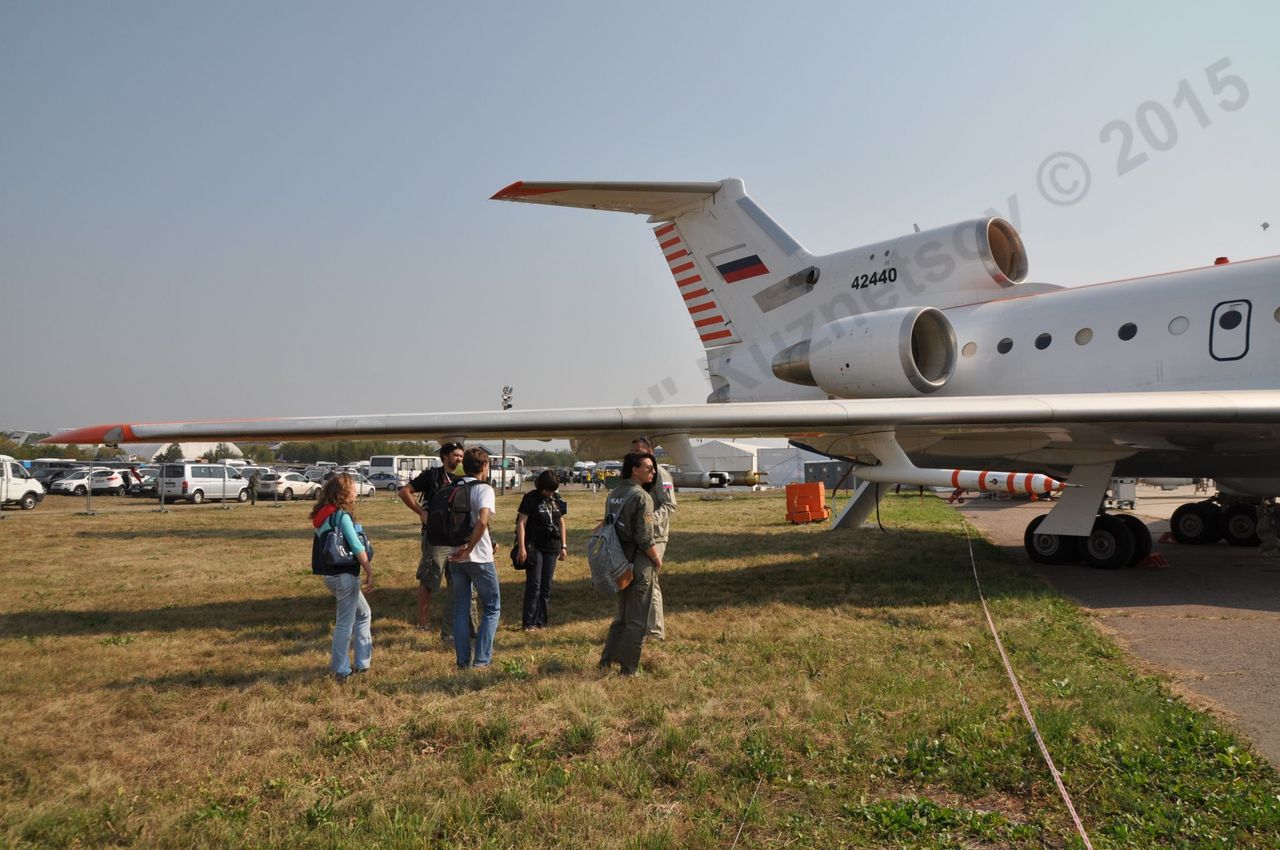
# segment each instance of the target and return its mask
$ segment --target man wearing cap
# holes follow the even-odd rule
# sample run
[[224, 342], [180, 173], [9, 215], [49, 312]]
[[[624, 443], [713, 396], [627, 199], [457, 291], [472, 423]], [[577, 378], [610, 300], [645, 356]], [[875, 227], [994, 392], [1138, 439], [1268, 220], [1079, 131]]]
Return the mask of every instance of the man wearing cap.
[[[665, 550], [669, 538], [670, 520], [676, 509], [675, 487], [670, 473], [659, 465], [649, 491], [654, 504], [654, 527], [653, 544], [661, 559], [665, 561]], [[653, 583], [652, 604], [650, 610], [647, 636], [659, 640], [665, 639], [665, 625], [662, 596], [656, 571]], [[633, 452], [653, 454], [653, 446], [646, 436], [637, 436], [631, 443]]]
[[[432, 546], [426, 537], [427, 513], [431, 497], [439, 490], [461, 477], [456, 473], [463, 459], [464, 449], [462, 444], [457, 442], [444, 442], [438, 452], [443, 465], [425, 470], [397, 491], [400, 499], [419, 516], [422, 525], [421, 554], [416, 576], [418, 582], [417, 595], [417, 627], [422, 630], [429, 629], [429, 609], [432, 596], [439, 592], [442, 577], [447, 587], [441, 610], [441, 640], [453, 645], [453, 610], [454, 596], [452, 579], [447, 568], [447, 560], [451, 550], [451, 546]], [[474, 636], [479, 620], [478, 611], [473, 594], [471, 610], [471, 631]]]

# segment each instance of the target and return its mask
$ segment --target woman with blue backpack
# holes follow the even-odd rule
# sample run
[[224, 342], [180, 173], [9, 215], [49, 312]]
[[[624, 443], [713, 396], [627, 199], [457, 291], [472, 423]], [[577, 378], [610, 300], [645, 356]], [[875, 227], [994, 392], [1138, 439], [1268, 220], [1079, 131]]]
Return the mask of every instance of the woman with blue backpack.
[[[331, 477], [324, 485], [310, 516], [314, 530], [312, 558], [313, 573], [323, 576], [325, 584], [336, 600], [336, 613], [332, 641], [330, 670], [340, 684], [353, 674], [363, 673], [369, 669], [372, 654], [371, 609], [363, 593], [373, 589], [373, 576], [367, 539], [352, 515], [357, 497], [354, 482], [345, 473]], [[354, 666], [348, 654], [354, 640]]]

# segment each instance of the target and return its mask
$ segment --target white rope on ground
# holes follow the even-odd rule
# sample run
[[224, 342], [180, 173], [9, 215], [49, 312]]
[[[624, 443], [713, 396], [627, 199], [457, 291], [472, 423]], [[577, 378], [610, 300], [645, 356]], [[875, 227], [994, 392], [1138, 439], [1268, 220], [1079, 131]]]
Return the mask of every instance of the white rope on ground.
[[734, 850], [736, 847], [747, 818], [764, 778], [763, 773], [759, 777], [751, 798], [745, 810], [741, 821], [730, 850]]
[[980, 583], [968, 524], [962, 517], [961, 521], [965, 530], [972, 570], [982, 607], [1009, 679], [1015, 692], [1025, 718], [1029, 725], [1045, 762], [1078, 832], [1088, 850], [1093, 850], [1089, 837], [1039, 731], [1022, 691], [997, 630]]

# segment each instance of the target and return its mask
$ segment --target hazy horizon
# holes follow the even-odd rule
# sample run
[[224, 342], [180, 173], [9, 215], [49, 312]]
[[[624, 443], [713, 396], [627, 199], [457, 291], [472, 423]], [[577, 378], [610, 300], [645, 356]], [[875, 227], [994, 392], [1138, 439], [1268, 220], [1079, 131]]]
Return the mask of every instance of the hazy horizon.
[[[613, 7], [574, 1], [505, 8], [386, 2], [363, 7], [329, 2], [48, 4], [0, 2], [0, 302], [9, 332], [1, 388], [4, 428], [48, 431], [103, 422], [498, 409], [501, 386], [514, 385], [517, 409], [703, 401], [709, 390], [697, 337], [642, 217], [491, 202], [489, 196], [515, 180], [710, 180], [740, 176], [756, 201], [811, 252], [828, 253], [996, 211], [1018, 226], [1030, 255], [1031, 279], [1072, 285], [1275, 254], [1279, 173], [1270, 148], [1280, 129], [1280, 68], [1273, 45], [1280, 14], [1271, 3], [1050, 6], [985, 2], [954, 7], [719, 2]], [[644, 354], [618, 356], [616, 323], [637, 308], [649, 311], [654, 329]], [[1085, 162], [1089, 180], [1055, 169]]]

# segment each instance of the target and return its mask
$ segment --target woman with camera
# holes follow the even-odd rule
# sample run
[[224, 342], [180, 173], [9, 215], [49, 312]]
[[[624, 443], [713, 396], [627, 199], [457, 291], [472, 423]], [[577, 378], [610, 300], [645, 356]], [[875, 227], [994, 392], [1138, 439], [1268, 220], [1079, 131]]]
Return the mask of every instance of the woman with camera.
[[522, 614], [522, 624], [525, 631], [540, 629], [548, 625], [548, 604], [556, 563], [567, 556], [567, 537], [564, 517], [567, 513], [567, 506], [557, 493], [559, 482], [553, 470], [544, 470], [535, 480], [535, 488], [524, 495], [518, 508], [516, 528], [516, 562], [525, 565], [526, 578]]

